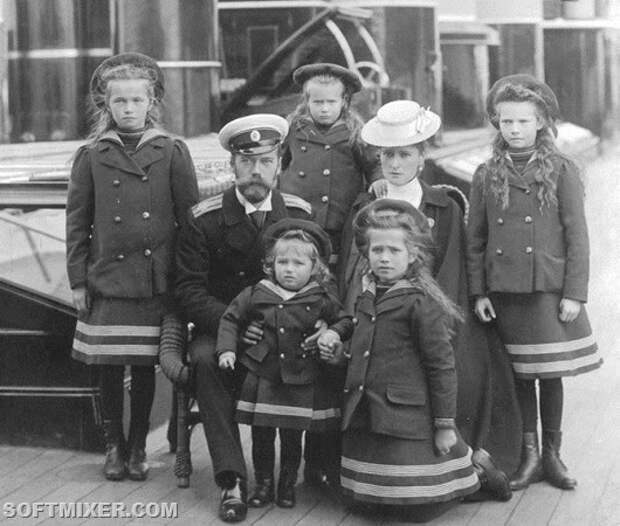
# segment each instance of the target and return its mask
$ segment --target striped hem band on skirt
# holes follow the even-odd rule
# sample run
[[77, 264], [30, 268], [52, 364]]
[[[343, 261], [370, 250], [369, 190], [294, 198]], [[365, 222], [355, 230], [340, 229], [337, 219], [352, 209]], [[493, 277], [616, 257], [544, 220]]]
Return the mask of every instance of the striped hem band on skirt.
[[539, 292], [530, 294], [516, 294], [500, 293], [494, 294], [491, 298], [496, 311], [499, 331], [512, 363], [515, 376], [526, 380], [555, 378], [567, 376], [574, 376], [594, 370], [601, 366], [602, 362], [590, 325], [585, 308], [583, 305], [575, 321], [567, 323], [560, 321], [558, 316], [561, 297], [558, 293]]
[[88, 315], [78, 320], [73, 342], [72, 357], [89, 365], [153, 365], [157, 363], [162, 319], [164, 311], [164, 297], [139, 299], [129, 298], [96, 298]]
[[[379, 458], [374, 462], [347, 457], [347, 441], [356, 439], [353, 433], [345, 441], [341, 463], [341, 484], [343, 493], [359, 501], [395, 505], [417, 505], [450, 501], [475, 492], [481, 485], [471, 462], [472, 451], [462, 440], [453, 448], [448, 457], [436, 457], [428, 463], [422, 463], [427, 455], [422, 452], [418, 455], [409, 456], [410, 459], [419, 458], [421, 464], [395, 464], [381, 463]], [[414, 441], [409, 441], [378, 435], [370, 441], [385, 440], [383, 456], [400, 449], [404, 453], [407, 449], [412, 455], [417, 447]], [[370, 455], [381, 452], [368, 442]], [[362, 431], [360, 439], [364, 446], [368, 436]], [[357, 448], [359, 454], [364, 452]], [[409, 446], [404, 442], [411, 442]]]
[[247, 374], [236, 405], [235, 420], [240, 423], [251, 425], [282, 428], [307, 430], [313, 432], [324, 432], [330, 430], [338, 430], [340, 426], [341, 416], [338, 399], [329, 387], [325, 385], [324, 379], [318, 377], [315, 384], [296, 385], [273, 382], [264, 378], [259, 377], [250, 371]]

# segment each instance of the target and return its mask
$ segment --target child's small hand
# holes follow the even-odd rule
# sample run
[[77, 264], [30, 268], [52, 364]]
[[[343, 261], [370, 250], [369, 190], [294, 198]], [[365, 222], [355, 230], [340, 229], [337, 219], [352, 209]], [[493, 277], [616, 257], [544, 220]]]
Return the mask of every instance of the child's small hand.
[[73, 303], [76, 309], [80, 315], [84, 315], [88, 313], [90, 309], [91, 305], [90, 296], [86, 287], [81, 286], [73, 289], [72, 294]]
[[220, 369], [233, 371], [235, 367], [236, 357], [235, 353], [231, 351], [226, 351], [221, 354], [218, 359], [218, 364]]
[[456, 445], [457, 441], [456, 432], [452, 429], [436, 429], [434, 436], [434, 444], [437, 452], [440, 457], [449, 453], [452, 447]]
[[482, 322], [489, 322], [496, 318], [496, 314], [493, 306], [491, 301], [488, 297], [482, 296], [476, 299], [475, 304], [474, 311], [478, 317]]
[[318, 347], [317, 342], [319, 338], [327, 329], [328, 325], [324, 320], [320, 319], [315, 323], [316, 332], [309, 336], [302, 342], [301, 347], [307, 352], [312, 352], [316, 351]]
[[559, 319], [565, 323], [569, 323], [575, 320], [579, 314], [581, 309], [581, 303], [575, 300], [567, 298], [563, 298], [560, 302], [559, 309]]
[[371, 184], [369, 188], [369, 193], [373, 194], [378, 198], [386, 198], [388, 191], [388, 185], [387, 180], [383, 179], [378, 179]]

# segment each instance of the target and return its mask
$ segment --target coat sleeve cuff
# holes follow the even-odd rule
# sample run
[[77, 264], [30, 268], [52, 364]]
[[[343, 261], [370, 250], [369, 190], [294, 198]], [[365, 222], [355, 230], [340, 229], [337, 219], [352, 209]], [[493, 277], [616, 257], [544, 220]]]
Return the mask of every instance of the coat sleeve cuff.
[[435, 429], [439, 430], [444, 429], [451, 429], [455, 430], [456, 428], [455, 419], [453, 418], [434, 418], [434, 425]]

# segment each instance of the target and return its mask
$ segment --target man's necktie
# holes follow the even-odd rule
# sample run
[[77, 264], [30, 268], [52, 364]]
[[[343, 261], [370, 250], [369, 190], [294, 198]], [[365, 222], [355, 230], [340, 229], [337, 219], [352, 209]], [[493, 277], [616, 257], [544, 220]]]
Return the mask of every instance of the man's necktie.
[[260, 230], [261, 229], [263, 225], [265, 220], [266, 212], [262, 211], [255, 211], [250, 214], [250, 217], [252, 221], [258, 230]]

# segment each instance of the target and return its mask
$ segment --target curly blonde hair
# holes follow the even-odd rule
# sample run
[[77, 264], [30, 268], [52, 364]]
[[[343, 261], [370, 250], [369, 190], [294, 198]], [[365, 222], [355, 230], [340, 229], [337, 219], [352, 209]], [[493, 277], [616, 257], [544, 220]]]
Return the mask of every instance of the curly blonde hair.
[[147, 81], [147, 94], [151, 102], [151, 106], [146, 117], [146, 127], [161, 127], [161, 102], [154, 96], [154, 85], [156, 81], [153, 72], [149, 68], [137, 66], [132, 64], [122, 64], [105, 70], [101, 76], [101, 83], [103, 84], [105, 92], [105, 103], [98, 106], [91, 100], [90, 116], [92, 124], [90, 133], [87, 140], [92, 143], [96, 142], [104, 133], [116, 126], [111, 113], [108, 107], [109, 99], [109, 82], [115, 80], [143, 80]]
[[295, 109], [287, 118], [291, 127], [304, 119], [312, 119], [308, 105], [309, 96], [308, 87], [313, 82], [323, 85], [328, 85], [339, 84], [342, 88], [342, 95], [344, 102], [340, 118], [344, 121], [345, 125], [350, 132], [349, 145], [354, 145], [360, 141], [360, 134], [364, 123], [362, 119], [351, 107], [351, 101], [354, 93], [351, 88], [348, 88], [342, 80], [335, 76], [327, 74], [321, 74], [310, 78], [304, 83], [303, 88], [302, 99]]
[[[557, 149], [551, 130], [551, 124], [546, 104], [543, 98], [535, 92], [518, 84], [507, 84], [498, 93], [493, 102], [494, 109], [500, 102], [529, 102], [536, 108], [537, 118], [544, 122], [541, 128], [537, 133], [535, 143], [536, 156], [533, 162], [537, 164], [535, 179], [538, 187], [537, 194], [540, 211], [546, 206], [557, 205], [557, 185], [553, 175], [554, 170], [553, 157], [559, 157], [569, 160]], [[511, 168], [506, 155], [508, 144], [499, 131], [492, 145], [492, 157], [487, 163], [490, 174], [490, 183], [489, 187], [493, 195], [505, 210], [509, 204], [509, 194], [508, 175]], [[489, 118], [497, 127], [500, 116], [496, 110]]]
[[284, 231], [267, 251], [263, 264], [263, 270], [267, 277], [276, 282], [274, 266], [275, 260], [278, 254], [282, 252], [284, 246], [290, 247], [291, 243], [296, 243], [298, 252], [304, 256], [309, 257], [313, 264], [312, 277], [321, 285], [327, 285], [332, 277], [327, 265], [322, 259], [316, 244], [312, 237], [306, 231], [299, 229]]

